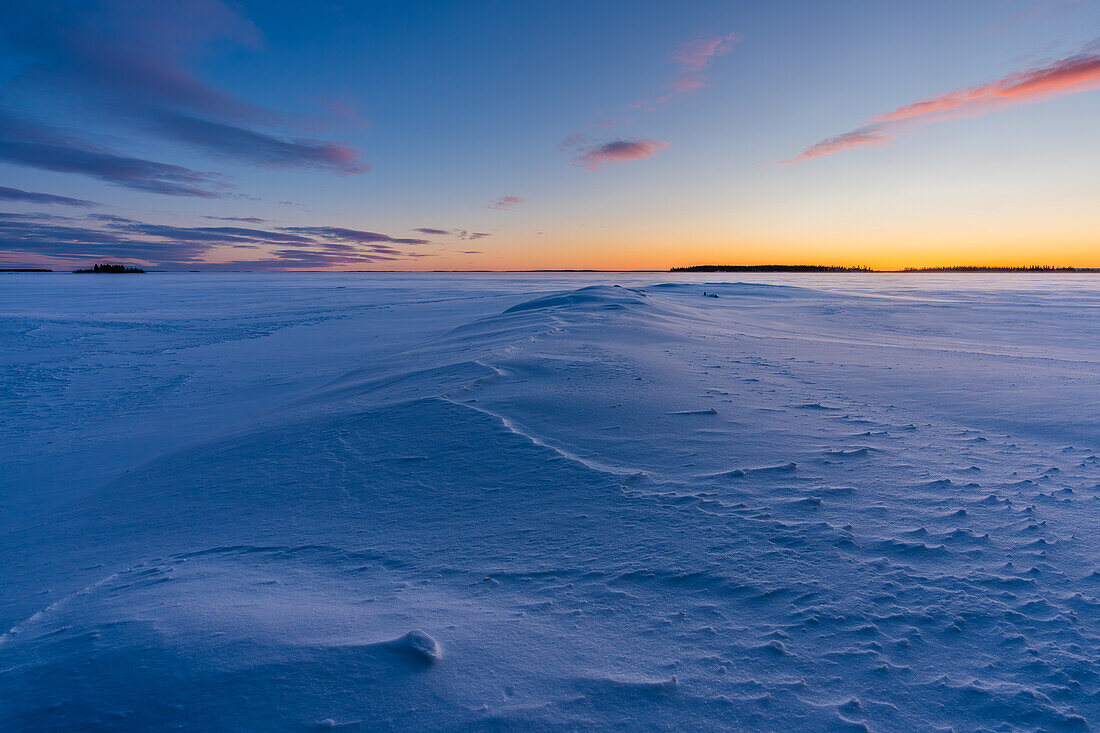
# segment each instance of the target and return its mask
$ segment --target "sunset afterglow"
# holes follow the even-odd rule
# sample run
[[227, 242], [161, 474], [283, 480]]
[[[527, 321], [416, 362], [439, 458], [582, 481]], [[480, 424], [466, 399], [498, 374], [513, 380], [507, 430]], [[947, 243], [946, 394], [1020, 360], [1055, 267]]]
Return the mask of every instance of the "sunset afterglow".
[[1091, 1], [989, 0], [964, 3], [682, 3], [642, 7], [634, 3], [378, 3], [337, 6], [192, 0], [182, 3], [93, 2], [29, 3], [0, 31], [0, 267], [74, 267], [106, 259], [168, 270], [377, 270], [658, 269], [704, 262], [865, 265], [878, 269], [955, 264], [1099, 266], [1096, 122], [1100, 115], [1100, 7]]

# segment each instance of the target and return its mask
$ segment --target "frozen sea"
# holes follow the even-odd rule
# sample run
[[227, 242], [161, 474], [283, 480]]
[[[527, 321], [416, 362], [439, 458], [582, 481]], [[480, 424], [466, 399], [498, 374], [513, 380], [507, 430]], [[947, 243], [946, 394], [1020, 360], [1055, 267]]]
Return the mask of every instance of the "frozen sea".
[[1097, 275], [397, 274], [168, 274], [84, 276], [0, 273], [0, 730], [501, 730], [1030, 731], [1087, 730], [1100, 726], [1100, 281]]

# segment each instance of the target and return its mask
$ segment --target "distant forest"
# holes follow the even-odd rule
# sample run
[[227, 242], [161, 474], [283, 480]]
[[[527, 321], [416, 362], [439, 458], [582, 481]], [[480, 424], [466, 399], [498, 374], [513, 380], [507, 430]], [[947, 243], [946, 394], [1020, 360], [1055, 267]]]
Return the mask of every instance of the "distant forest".
[[848, 272], [902, 272], [907, 273], [936, 272], [949, 273], [953, 272], [966, 273], [1008, 272], [1039, 273], [1099, 273], [1100, 268], [1081, 268], [1038, 265], [1014, 267], [998, 266], [955, 266], [933, 267], [908, 267], [901, 270], [876, 270], [861, 266], [850, 267], [840, 266], [806, 265], [697, 265], [686, 267], [672, 267], [669, 272], [735, 272], [782, 273], [786, 272], [825, 273]]
[[823, 272], [827, 273], [838, 272], [874, 272], [870, 268], [858, 266], [854, 267], [814, 265], [697, 265], [686, 267], [672, 267], [669, 272]]
[[93, 273], [116, 274], [136, 274], [145, 272], [142, 268], [132, 267], [123, 265], [105, 264], [95, 264], [91, 269], [79, 269], [72, 271], [75, 273]]
[[901, 272], [1035, 272], [1042, 273], [1051, 272], [1055, 273], [1066, 272], [1100, 272], [1100, 268], [1089, 268], [1059, 267], [1043, 265], [1032, 265], [1034, 266], [1016, 267], [969, 266], [930, 267], [918, 268], [910, 267], [906, 268]]

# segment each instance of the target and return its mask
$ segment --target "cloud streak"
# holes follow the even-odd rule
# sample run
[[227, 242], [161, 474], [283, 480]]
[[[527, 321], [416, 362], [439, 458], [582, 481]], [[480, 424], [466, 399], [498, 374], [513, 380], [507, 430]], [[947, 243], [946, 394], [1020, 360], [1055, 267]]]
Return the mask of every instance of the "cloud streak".
[[1100, 54], [1087, 53], [1067, 57], [1047, 65], [1008, 75], [995, 81], [933, 96], [872, 117], [866, 125], [846, 133], [816, 143], [783, 164], [794, 164], [848, 150], [888, 144], [909, 127], [992, 113], [1006, 107], [1036, 103], [1060, 96], [1100, 89]]
[[465, 240], [470, 239], [478, 239], [487, 237], [492, 235], [490, 233], [478, 232], [469, 232], [463, 229], [445, 229], [426, 227], [422, 227], [412, 230], [420, 233], [435, 236], [453, 236], [459, 239]]
[[[374, 262], [432, 255], [428, 253], [406, 251], [403, 247], [429, 244], [428, 240], [396, 237], [377, 232], [329, 226], [260, 229], [231, 226], [193, 227], [156, 224], [110, 215], [92, 215], [82, 218], [27, 214], [0, 213], [0, 262], [18, 263], [47, 261], [76, 265], [97, 261], [125, 261], [166, 268], [241, 269], [311, 269], [356, 266]], [[220, 261], [228, 251], [241, 253], [230, 261]]]
[[67, 145], [32, 143], [0, 140], [0, 159], [12, 163], [57, 172], [81, 174], [123, 187], [166, 195], [217, 198], [223, 197], [226, 186], [218, 176], [194, 171], [184, 167]]
[[1008, 105], [1033, 103], [1056, 96], [1100, 88], [1100, 55], [1082, 54], [1057, 61], [1047, 66], [1009, 75], [994, 82], [928, 98], [872, 118], [876, 122], [887, 123], [934, 117], [951, 117], [984, 112]]
[[[80, 100], [87, 110], [108, 114], [111, 123], [124, 122], [141, 131], [186, 144], [217, 156], [267, 168], [304, 168], [344, 174], [357, 174], [371, 170], [358, 151], [344, 143], [274, 134], [262, 128], [287, 127], [285, 116], [208, 85], [189, 68], [193, 61], [217, 46], [258, 47], [262, 40], [258, 30], [237, 5], [219, 0], [177, 0], [163, 4], [122, 1], [87, 4], [16, 2], [20, 9], [7, 15], [0, 33], [27, 57], [28, 65], [18, 79], [31, 85], [30, 93]], [[345, 110], [331, 112], [333, 116], [347, 116]]]
[[52, 204], [79, 207], [92, 207], [97, 205], [95, 202], [51, 194], [27, 191], [15, 188], [0, 186], [0, 200], [16, 201], [40, 204]]
[[271, 113], [206, 84], [188, 68], [187, 61], [213, 44], [229, 42], [235, 45], [254, 48], [261, 44], [261, 36], [254, 24], [237, 9], [220, 0], [177, 0], [167, 3], [115, 2], [74, 6], [63, 2], [17, 2], [21, 7], [6, 16], [5, 36], [36, 59], [36, 79], [77, 92], [93, 90], [114, 102], [143, 102], [165, 107], [184, 107], [227, 119], [262, 119]]
[[117, 154], [113, 151], [65, 136], [45, 126], [0, 113], [0, 161], [57, 172], [81, 174], [122, 187], [167, 195], [218, 198], [225, 196], [228, 187], [223, 177], [216, 174], [198, 172], [185, 167]]
[[306, 139], [289, 140], [237, 125], [214, 121], [180, 113], [164, 113], [159, 115], [158, 126], [175, 138], [221, 155], [264, 167], [289, 167], [310, 168], [346, 174], [364, 173], [372, 167], [360, 158], [359, 152], [344, 144]]
[[315, 242], [325, 246], [329, 243], [354, 243], [359, 244], [390, 243], [410, 245], [419, 245], [430, 244], [429, 240], [414, 238], [395, 238], [385, 234], [369, 231], [327, 226], [317, 227], [283, 227], [280, 231], [305, 234], [315, 238]]
[[802, 151], [799, 155], [789, 161], [783, 161], [784, 164], [795, 164], [816, 158], [822, 157], [853, 149], [866, 147], [887, 145], [894, 140], [895, 136], [885, 131], [881, 125], [871, 125], [820, 141]]

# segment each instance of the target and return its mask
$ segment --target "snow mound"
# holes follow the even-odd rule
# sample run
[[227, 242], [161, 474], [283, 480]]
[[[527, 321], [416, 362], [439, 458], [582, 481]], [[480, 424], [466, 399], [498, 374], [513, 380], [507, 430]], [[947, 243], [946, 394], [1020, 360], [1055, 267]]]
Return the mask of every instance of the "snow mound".
[[419, 629], [414, 629], [404, 635], [384, 644], [389, 648], [405, 652], [419, 660], [431, 664], [439, 661], [442, 657], [442, 651], [436, 640], [425, 632]]

